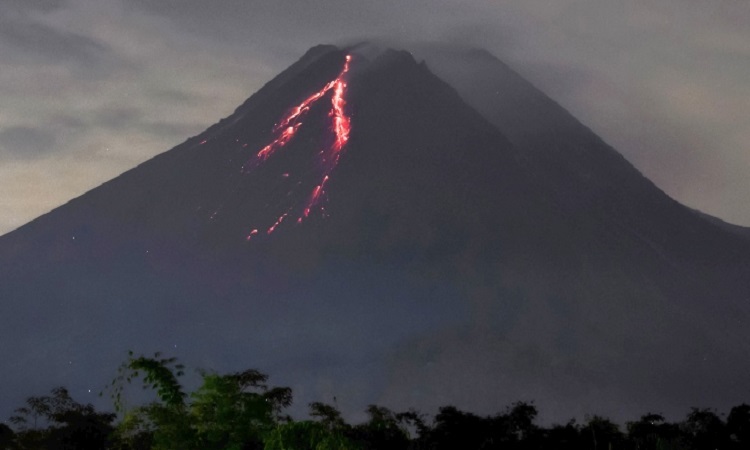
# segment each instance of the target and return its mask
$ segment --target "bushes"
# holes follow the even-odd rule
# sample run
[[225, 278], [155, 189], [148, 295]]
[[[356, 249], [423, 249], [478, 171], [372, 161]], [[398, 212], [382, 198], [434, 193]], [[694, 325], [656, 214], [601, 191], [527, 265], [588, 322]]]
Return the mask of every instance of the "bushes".
[[[494, 416], [481, 416], [449, 406], [441, 407], [432, 422], [416, 411], [396, 412], [374, 404], [367, 407], [368, 421], [355, 425], [348, 425], [335, 406], [317, 402], [310, 404], [310, 420], [294, 421], [283, 413], [293, 402], [290, 388], [268, 386], [268, 376], [256, 370], [225, 374], [202, 372], [202, 384], [192, 392], [187, 393], [178, 380], [185, 369], [172, 358], [135, 356], [131, 353], [108, 388], [120, 418], [115, 424], [116, 414], [96, 412], [92, 405], [83, 405], [72, 399], [65, 388], [55, 388], [48, 396], [32, 397], [10, 418], [13, 428], [0, 424], [0, 449], [197, 450], [472, 450], [506, 449], [511, 450], [706, 450], [721, 449], [736, 450], [750, 448], [750, 406], [745, 404], [732, 408], [726, 420], [712, 410], [693, 408], [682, 422], [670, 423], [662, 415], [650, 413], [628, 424], [624, 433], [617, 424], [596, 415], [579, 425], [574, 421], [545, 428], [536, 424], [537, 408], [531, 403], [517, 402]], [[123, 397], [124, 388], [137, 379], [144, 388], [155, 390], [157, 400], [125, 411]]]

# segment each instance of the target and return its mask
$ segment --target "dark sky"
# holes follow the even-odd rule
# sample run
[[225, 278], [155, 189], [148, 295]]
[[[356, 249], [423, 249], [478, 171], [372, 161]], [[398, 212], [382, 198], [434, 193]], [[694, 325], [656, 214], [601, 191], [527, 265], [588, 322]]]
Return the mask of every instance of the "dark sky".
[[251, 94], [315, 43], [352, 43], [369, 37], [419, 41], [441, 40], [483, 46], [510, 64], [596, 131], [669, 194], [684, 203], [735, 223], [750, 225], [750, 69], [750, 3], [736, 0], [655, 0], [651, 1], [613, 0], [408, 0], [355, 1], [349, 0], [214, 0], [1, 0], [0, 17], [0, 233], [7, 232], [195, 134], [230, 113]]

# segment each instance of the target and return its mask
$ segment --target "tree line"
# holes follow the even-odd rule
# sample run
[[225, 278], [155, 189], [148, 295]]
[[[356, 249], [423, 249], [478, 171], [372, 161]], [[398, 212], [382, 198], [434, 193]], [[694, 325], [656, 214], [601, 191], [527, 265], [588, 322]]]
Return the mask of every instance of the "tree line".
[[[334, 405], [317, 402], [310, 403], [309, 420], [294, 420], [284, 412], [292, 404], [292, 389], [268, 386], [268, 376], [256, 370], [225, 374], [201, 372], [202, 384], [189, 393], [178, 380], [185, 368], [173, 358], [137, 356], [130, 353], [107, 388], [114, 405], [114, 413], [97, 411], [92, 405], [77, 403], [65, 388], [54, 388], [49, 395], [30, 397], [10, 418], [10, 426], [0, 423], [0, 449], [109, 450], [485, 450], [497, 449], [522, 450], [745, 450], [750, 449], [750, 404], [734, 406], [725, 417], [710, 409], [693, 408], [681, 422], [669, 422], [660, 414], [648, 413], [622, 427], [604, 417], [590, 416], [582, 424], [572, 420], [563, 425], [542, 426], [536, 423], [538, 411], [533, 403], [517, 402], [492, 416], [481, 416], [450, 406], [441, 407], [431, 419], [416, 410], [397, 412], [374, 404], [367, 407], [367, 421], [357, 424], [348, 424]], [[135, 381], [156, 392], [156, 401], [131, 408], [125, 408], [122, 389]]]

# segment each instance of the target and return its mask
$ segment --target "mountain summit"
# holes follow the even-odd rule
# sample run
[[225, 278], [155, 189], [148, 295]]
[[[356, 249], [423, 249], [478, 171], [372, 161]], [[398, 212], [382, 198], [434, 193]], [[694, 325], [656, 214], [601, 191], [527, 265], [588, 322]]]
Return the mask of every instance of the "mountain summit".
[[594, 133], [488, 52], [432, 48], [419, 60], [406, 51], [317, 46], [257, 92], [228, 117], [193, 138], [0, 238], [0, 357], [5, 361], [3, 411], [21, 404], [24, 397], [64, 383], [74, 395], [101, 390], [129, 349], [145, 353], [161, 350], [175, 354], [191, 365], [230, 370], [254, 367], [272, 374], [276, 383], [294, 387], [298, 404], [337, 396], [345, 412], [360, 410], [369, 403], [425, 409], [450, 404], [480, 412], [493, 412], [514, 400], [534, 400], [553, 417], [602, 412], [621, 419], [650, 409], [681, 413], [689, 406], [726, 407], [746, 400], [750, 362], [750, 241], [745, 233], [683, 206], [666, 196]]

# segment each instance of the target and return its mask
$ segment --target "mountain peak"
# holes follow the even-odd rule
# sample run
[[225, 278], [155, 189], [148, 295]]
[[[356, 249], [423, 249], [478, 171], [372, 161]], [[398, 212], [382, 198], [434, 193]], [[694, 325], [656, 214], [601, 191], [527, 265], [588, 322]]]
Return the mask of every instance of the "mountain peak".
[[[301, 404], [337, 395], [348, 412], [373, 402], [395, 407], [431, 408], [448, 403], [487, 413], [508, 402], [532, 397], [562, 417], [596, 410], [625, 415], [655, 408], [680, 412], [694, 404], [721, 406], [737, 401], [738, 389], [747, 388], [747, 297], [750, 293], [750, 242], [740, 234], [726, 229], [666, 197], [597, 136], [503, 64], [480, 51], [423, 58], [421, 54], [358, 45], [348, 48], [318, 45], [243, 103], [235, 112], [206, 131], [0, 239], [0, 294], [7, 312], [0, 317], [0, 358], [7, 362], [6, 386], [21, 395], [32, 395], [54, 382], [82, 392], [87, 384], [107, 381], [128, 349], [146, 352], [176, 346], [188, 361], [222, 370], [248, 365], [279, 375], [278, 382], [298, 389]], [[18, 396], [2, 409], [22, 404]], [[450, 57], [466, 65], [451, 67]]]

